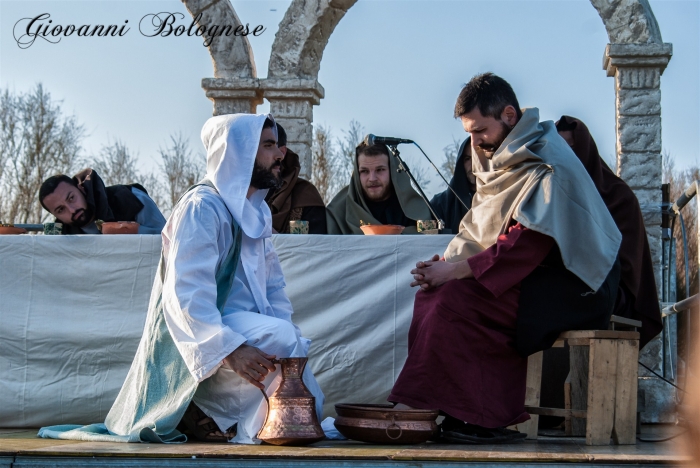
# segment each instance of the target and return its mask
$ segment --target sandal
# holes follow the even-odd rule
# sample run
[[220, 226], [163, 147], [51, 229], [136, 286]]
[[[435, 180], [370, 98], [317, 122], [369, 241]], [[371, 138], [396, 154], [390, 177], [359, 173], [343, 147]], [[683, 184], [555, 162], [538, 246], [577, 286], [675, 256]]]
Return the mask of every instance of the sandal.
[[196, 440], [204, 442], [227, 442], [235, 437], [237, 432], [235, 424], [225, 431], [223, 434], [213, 419], [207, 416], [203, 412], [194, 402], [191, 402], [181, 420], [181, 425], [185, 426], [187, 434], [193, 436]]
[[487, 428], [454, 420], [446, 421], [442, 423], [442, 441], [460, 444], [502, 444], [518, 442], [524, 440], [528, 434], [504, 428]]

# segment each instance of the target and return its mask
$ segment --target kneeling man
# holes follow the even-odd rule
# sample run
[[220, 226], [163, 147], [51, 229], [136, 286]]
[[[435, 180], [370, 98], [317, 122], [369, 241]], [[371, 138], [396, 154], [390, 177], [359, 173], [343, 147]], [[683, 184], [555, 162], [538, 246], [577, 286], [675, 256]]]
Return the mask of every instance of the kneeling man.
[[[271, 242], [271, 213], [264, 199], [268, 191], [280, 183], [280, 161], [284, 158], [278, 147], [275, 122], [266, 115], [236, 114], [213, 117], [204, 124], [201, 136], [207, 152], [206, 178], [187, 192], [176, 205], [162, 233], [163, 247], [161, 262], [154, 284], [143, 336], [126, 380], [106, 419], [106, 433], [122, 437], [99, 440], [136, 441], [183, 441], [177, 428], [181, 420], [198, 440], [257, 443], [256, 435], [264, 422], [267, 406], [261, 389], [271, 395], [281, 378], [272, 361], [276, 357], [306, 357], [310, 342], [292, 322], [292, 306], [284, 291], [285, 283], [279, 260]], [[317, 413], [320, 418], [324, 396], [307, 366], [302, 379], [316, 398]], [[54, 433], [61, 428], [45, 428], [39, 434], [46, 437], [77, 438]]]
[[474, 77], [461, 91], [454, 111], [472, 140], [474, 174], [479, 180], [471, 209], [461, 221], [459, 234], [451, 241], [442, 260], [438, 257], [416, 264], [412, 286], [419, 286], [409, 336], [408, 358], [389, 398], [400, 408], [440, 409], [447, 416], [442, 425], [442, 438], [455, 443], [498, 443], [521, 439], [526, 435], [504, 428], [530, 419], [524, 408], [527, 355], [551, 346], [561, 331], [585, 328], [606, 328], [615, 300], [620, 268], [616, 259], [621, 240], [620, 233], [590, 178], [565, 141], [558, 135], [553, 122], [540, 122], [537, 108], [521, 110], [510, 84], [490, 73]]

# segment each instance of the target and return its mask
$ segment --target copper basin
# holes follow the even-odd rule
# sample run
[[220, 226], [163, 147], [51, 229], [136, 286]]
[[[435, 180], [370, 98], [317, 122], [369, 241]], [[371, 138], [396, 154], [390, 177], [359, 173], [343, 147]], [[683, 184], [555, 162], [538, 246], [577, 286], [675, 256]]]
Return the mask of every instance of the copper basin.
[[0, 226], [0, 235], [7, 235], [26, 234], [27, 230], [23, 228], [20, 228], [12, 226]]
[[102, 225], [102, 234], [138, 234], [138, 231], [140, 224], [136, 222], [132, 221], [118, 221], [116, 222], [104, 222]]
[[365, 235], [396, 235], [401, 234], [405, 227], [398, 225], [385, 225], [377, 224], [375, 225], [361, 225], [360, 227]]
[[418, 444], [428, 441], [437, 430], [436, 420], [439, 414], [438, 410], [423, 410], [419, 409], [407, 410], [395, 410], [392, 405], [384, 404], [335, 404], [337, 416], [335, 426], [339, 432], [349, 439], [378, 444]]

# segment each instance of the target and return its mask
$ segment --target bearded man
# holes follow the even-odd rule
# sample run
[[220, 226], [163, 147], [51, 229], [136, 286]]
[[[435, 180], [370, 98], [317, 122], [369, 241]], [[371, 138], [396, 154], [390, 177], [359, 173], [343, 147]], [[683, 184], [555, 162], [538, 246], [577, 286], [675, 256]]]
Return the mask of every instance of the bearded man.
[[[38, 434], [43, 437], [72, 438], [129, 442], [148, 441], [181, 441], [186, 440], [176, 428], [181, 420], [195, 438], [205, 441], [259, 442], [256, 436], [263, 424], [267, 409], [261, 389], [271, 395], [281, 379], [272, 361], [277, 357], [306, 357], [310, 342], [292, 322], [292, 306], [284, 291], [285, 283], [279, 261], [271, 242], [271, 213], [264, 199], [269, 189], [280, 186], [280, 163], [284, 157], [277, 146], [276, 128], [271, 116], [244, 114], [215, 116], [205, 123], [201, 135], [207, 154], [206, 178], [184, 194], [174, 209], [162, 233], [163, 248], [160, 266], [156, 275], [143, 336], [126, 380], [103, 425], [44, 428]], [[303, 374], [304, 382], [316, 398], [316, 408], [320, 417], [324, 396], [308, 367]]]
[[[441, 427], [443, 438], [452, 443], [503, 443], [522, 439], [526, 435], [504, 428], [530, 419], [524, 408], [527, 355], [550, 347], [562, 330], [606, 328], [615, 300], [621, 267], [617, 258], [621, 235], [589, 176], [565, 141], [558, 135], [553, 121], [540, 122], [537, 108], [521, 111], [515, 94], [506, 80], [489, 73], [474, 77], [460, 92], [454, 112], [472, 138], [473, 170], [478, 184], [471, 208], [461, 222], [459, 234], [451, 241], [442, 260], [436, 255], [430, 261], [417, 262], [412, 286], [419, 286], [409, 336], [408, 359], [388, 398], [400, 408], [438, 409], [447, 415]], [[549, 299], [543, 307], [539, 307], [545, 294]]]
[[395, 157], [391, 156], [387, 147], [381, 144], [370, 146], [362, 142], [356, 149], [353, 174], [349, 185], [340, 190], [327, 207], [327, 220], [328, 234], [364, 234], [360, 228], [361, 222], [365, 224], [389, 224], [405, 226], [403, 233], [417, 233], [416, 220], [431, 220], [432, 216], [426, 204], [412, 187], [408, 175], [404, 172], [398, 172], [398, 163]]
[[95, 223], [96, 220], [108, 221], [136, 221], [139, 225], [138, 234], [160, 234], [165, 224], [165, 219], [155, 203], [150, 197], [144, 187], [139, 184], [105, 186], [97, 172], [90, 168], [86, 168], [71, 178], [63, 174], [54, 175], [43, 182], [39, 191], [39, 200], [43, 208], [55, 216], [56, 221], [63, 224], [62, 234], [102, 234]]
[[287, 147], [287, 136], [283, 127], [278, 122], [277, 126], [278, 134], [278, 146], [284, 157], [281, 168], [281, 184], [279, 188], [270, 190], [266, 199], [272, 213], [273, 229], [278, 233], [286, 234], [290, 233], [290, 221], [307, 221], [309, 225], [309, 234], [327, 234], [325, 204], [316, 187], [310, 182], [300, 177], [299, 174], [301, 169], [298, 155]]

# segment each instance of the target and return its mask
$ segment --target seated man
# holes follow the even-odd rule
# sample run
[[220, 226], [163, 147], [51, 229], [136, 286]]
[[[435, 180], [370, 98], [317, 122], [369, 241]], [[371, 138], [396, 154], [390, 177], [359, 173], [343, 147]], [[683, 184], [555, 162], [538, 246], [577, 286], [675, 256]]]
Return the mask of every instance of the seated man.
[[559, 133], [571, 147], [584, 166], [594, 183], [622, 235], [619, 257], [621, 265], [621, 275], [613, 314], [641, 321], [640, 338], [640, 349], [653, 338], [660, 333], [663, 327], [661, 314], [658, 305], [658, 299], [653, 266], [642, 212], [637, 198], [629, 186], [610, 169], [598, 153], [597, 146], [585, 124], [578, 119], [563, 115], [556, 125]]
[[[271, 241], [271, 213], [265, 201], [268, 189], [278, 187], [280, 182], [280, 162], [284, 157], [277, 145], [275, 124], [270, 115], [234, 114], [210, 118], [204, 125], [201, 135], [207, 154], [207, 176], [180, 199], [162, 232], [163, 246], [161, 263], [155, 279], [143, 336], [126, 380], [102, 427], [97, 426], [101, 439], [127, 442], [150, 441], [183, 441], [182, 435], [176, 429], [181, 420], [196, 439], [207, 441], [229, 441], [254, 444], [268, 408], [261, 390], [275, 391], [281, 378], [273, 363], [276, 357], [302, 357], [307, 355], [310, 342], [292, 322], [292, 306], [284, 290], [285, 284], [279, 260]], [[94, 425], [60, 434], [61, 426], [41, 429], [39, 436], [90, 439], [85, 433], [97, 431]], [[316, 410], [321, 417], [323, 395], [307, 365], [302, 378], [316, 399]]]
[[417, 233], [416, 221], [433, 219], [428, 207], [411, 185], [408, 175], [404, 172], [397, 172], [398, 164], [395, 157], [390, 156], [388, 148], [380, 143], [370, 147], [362, 142], [356, 149], [356, 156], [350, 184], [339, 191], [327, 208], [328, 234], [363, 234], [360, 225], [361, 220], [364, 224], [389, 224], [406, 226], [403, 233]]
[[287, 147], [287, 136], [282, 126], [277, 123], [278, 137], [278, 146], [284, 157], [281, 163], [281, 186], [275, 190], [271, 190], [265, 199], [272, 213], [272, 221], [273, 229], [278, 233], [290, 233], [289, 221], [309, 221], [309, 234], [327, 234], [325, 204], [316, 187], [308, 181], [299, 177], [300, 169], [299, 156]]
[[[479, 180], [471, 209], [462, 220], [459, 234], [450, 243], [442, 261], [436, 254], [431, 260], [417, 263], [412, 284], [422, 289], [416, 294], [407, 361], [388, 398], [400, 408], [440, 409], [447, 416], [441, 427], [443, 439], [456, 443], [495, 443], [519, 440], [526, 435], [504, 428], [530, 419], [524, 408], [527, 355], [551, 346], [561, 331], [580, 328], [606, 328], [614, 304], [619, 274], [618, 252], [621, 235], [591, 180], [567, 144], [557, 133], [552, 121], [540, 122], [537, 108], [521, 111], [515, 93], [506, 81], [490, 73], [474, 77], [461, 91], [455, 107], [455, 116], [460, 118], [465, 130], [471, 134], [475, 173]], [[529, 306], [534, 298], [546, 297], [547, 305], [539, 309]]]
[[435, 195], [431, 200], [431, 204], [439, 218], [443, 220], [445, 224], [445, 229], [440, 233], [447, 234], [456, 234], [459, 230], [460, 222], [471, 206], [473, 196], [476, 191], [476, 178], [473, 173], [472, 168], [471, 145], [471, 139], [467, 138], [460, 146], [458, 152], [458, 157], [456, 162], [453, 176], [449, 184], [452, 190], [448, 189]]
[[139, 223], [139, 234], [160, 234], [165, 224], [165, 218], [143, 187], [139, 184], [105, 186], [101, 178], [93, 169], [87, 168], [77, 174], [72, 178], [62, 174], [50, 177], [42, 183], [39, 193], [39, 200], [43, 208], [56, 217], [56, 221], [63, 223], [63, 234], [101, 234], [95, 223], [96, 220], [108, 221], [135, 221]]

